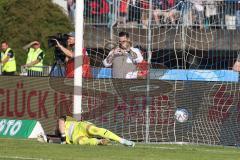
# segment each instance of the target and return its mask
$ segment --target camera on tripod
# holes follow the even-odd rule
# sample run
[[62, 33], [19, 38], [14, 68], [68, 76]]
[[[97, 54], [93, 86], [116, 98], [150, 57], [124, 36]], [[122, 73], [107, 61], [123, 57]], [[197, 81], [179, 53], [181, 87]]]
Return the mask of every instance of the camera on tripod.
[[48, 38], [48, 47], [50, 48], [55, 47], [54, 50], [55, 57], [55, 61], [59, 61], [63, 63], [64, 63], [66, 55], [65, 57], [65, 55], [61, 50], [61, 49], [57, 47], [57, 44], [56, 39], [62, 46], [67, 47], [67, 40], [69, 36], [67, 35], [69, 34], [61, 33], [57, 33], [56, 35], [50, 36]]
[[55, 61], [52, 67], [50, 72], [50, 76], [59, 76], [63, 77], [65, 73], [65, 70], [63, 69], [65, 65], [65, 60], [66, 56], [65, 55], [59, 47], [57, 47], [57, 41], [64, 47], [66, 48], [67, 46], [68, 34], [58, 33], [56, 35], [50, 36], [48, 38], [48, 47], [50, 48], [54, 47], [54, 53]]

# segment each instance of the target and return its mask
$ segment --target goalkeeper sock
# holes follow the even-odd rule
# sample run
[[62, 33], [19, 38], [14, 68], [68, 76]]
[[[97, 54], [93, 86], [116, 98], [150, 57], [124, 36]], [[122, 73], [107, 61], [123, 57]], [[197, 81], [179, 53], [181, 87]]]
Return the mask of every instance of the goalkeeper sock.
[[102, 137], [106, 139], [109, 139], [115, 141], [120, 142], [121, 138], [112, 132], [103, 128], [99, 128], [94, 126], [91, 126], [88, 131], [89, 131], [90, 134], [93, 135]]

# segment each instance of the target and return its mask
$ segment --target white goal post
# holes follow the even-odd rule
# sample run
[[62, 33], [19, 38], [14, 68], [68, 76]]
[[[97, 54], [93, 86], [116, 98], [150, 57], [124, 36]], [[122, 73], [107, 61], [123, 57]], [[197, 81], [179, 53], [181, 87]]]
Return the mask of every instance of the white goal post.
[[74, 82], [74, 101], [73, 114], [75, 118], [80, 119], [81, 119], [82, 103], [82, 72], [83, 74], [82, 68], [83, 60], [82, 56], [83, 44], [83, 31], [84, 19], [83, 15], [84, 11], [84, 0], [77, 0], [76, 3], [76, 14], [75, 19], [76, 17], [75, 23], [76, 21], [75, 27], [76, 37], [75, 42], [76, 40], [75, 51], [75, 59]]

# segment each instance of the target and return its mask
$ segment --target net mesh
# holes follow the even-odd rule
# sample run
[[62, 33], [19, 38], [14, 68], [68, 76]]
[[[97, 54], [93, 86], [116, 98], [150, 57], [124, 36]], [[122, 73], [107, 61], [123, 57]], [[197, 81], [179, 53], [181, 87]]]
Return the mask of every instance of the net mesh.
[[[176, 142], [199, 143], [214, 145], [238, 145], [240, 141], [239, 128], [239, 92], [238, 73], [231, 70], [239, 49], [239, 13], [238, 3], [218, 1], [189, 1], [125, 0], [86, 0], [84, 7], [84, 47], [87, 48], [93, 78], [84, 78], [82, 89], [82, 119], [92, 122], [98, 126], [106, 128], [125, 138], [139, 142]], [[0, 91], [0, 118], [36, 119], [40, 121], [46, 133], [53, 134], [56, 124], [56, 119], [60, 116], [65, 114], [72, 115], [74, 90], [73, 79], [54, 77], [13, 77], [1, 76]], [[103, 61], [108, 55], [110, 50], [118, 46], [119, 39], [118, 34], [123, 31], [128, 32], [134, 47], [139, 48], [144, 59], [143, 63], [137, 66], [138, 72], [146, 75], [136, 79], [112, 78], [113, 69], [104, 67]], [[187, 109], [189, 117], [186, 122], [180, 123], [175, 118], [175, 111], [180, 108]], [[120, 69], [125, 68], [124, 64]]]
[[[222, 82], [226, 75], [225, 72], [231, 68], [237, 55], [237, 47], [233, 47], [236, 30], [236, 23], [230, 18], [234, 18], [231, 7], [232, 5], [237, 10], [237, 4], [214, 1], [200, 3], [193, 1], [175, 1], [173, 4], [172, 1], [157, 3], [161, 1], [131, 1], [124, 0], [120, 1], [112, 1], [109, 6], [111, 10], [109, 16], [113, 16], [110, 26], [109, 19], [105, 25], [110, 27], [91, 26], [91, 23], [85, 25], [88, 34], [84, 33], [88, 43], [93, 43], [93, 45], [87, 44], [85, 46], [97, 46], [88, 50], [91, 60], [91, 65], [97, 68], [98, 72], [96, 72], [100, 79], [94, 79], [92, 83], [85, 82], [86, 85], [94, 88], [94, 94], [85, 98], [83, 113], [84, 118], [109, 129], [127, 138], [137, 141], [160, 142], [183, 142], [213, 144], [229, 144], [233, 145], [238, 142], [237, 137], [237, 98], [237, 84], [230, 82]], [[104, 70], [98, 69], [103, 67], [102, 60], [106, 58], [111, 49], [117, 46], [118, 38], [118, 33], [122, 31], [127, 31], [134, 46], [138, 47], [142, 52], [145, 61], [147, 61], [151, 53], [149, 68], [150, 70], [149, 79], [133, 80], [119, 79], [111, 79], [107, 69]], [[188, 121], [184, 123], [177, 122], [174, 117], [175, 110], [180, 107], [187, 109], [190, 117]], [[230, 140], [231, 135], [235, 137], [235, 140]], [[179, 76], [184, 74], [184, 78]], [[190, 80], [188, 81], [178, 81], [180, 80]], [[153, 6], [149, 6], [152, 2]], [[88, 15], [84, 18], [88, 19]]]

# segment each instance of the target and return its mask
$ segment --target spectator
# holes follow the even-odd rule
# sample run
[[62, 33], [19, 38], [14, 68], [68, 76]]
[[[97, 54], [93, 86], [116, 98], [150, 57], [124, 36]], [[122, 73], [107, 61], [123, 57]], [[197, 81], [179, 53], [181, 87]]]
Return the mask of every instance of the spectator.
[[153, 12], [154, 19], [157, 25], [161, 24], [159, 22], [159, 17], [162, 17], [164, 23], [168, 23], [169, 19], [172, 24], [173, 24], [177, 23], [175, 22], [177, 17], [179, 13], [179, 12], [176, 8], [175, 6], [176, 4], [175, 0], [155, 0], [154, 3], [155, 8]]
[[147, 0], [140, 0], [141, 8], [142, 8], [141, 15], [141, 19], [144, 30], [145, 29], [148, 27], [148, 23], [149, 13], [151, 11], [147, 10], [149, 9], [149, 1]]
[[183, 21], [183, 25], [188, 27], [193, 25], [193, 19], [192, 8], [193, 4], [191, 2], [187, 1], [188, 2], [184, 2], [183, 9], [183, 16], [182, 14], [183, 18], [182, 16]]
[[1, 51], [2, 49], [1, 55], [2, 71], [2, 75], [4, 75], [11, 76], [15, 74], [16, 70], [16, 65], [15, 56], [13, 51], [9, 46], [7, 41], [2, 41], [1, 44]]
[[128, 6], [129, 0], [121, 0], [120, 2], [119, 11], [119, 15], [118, 24], [123, 24], [125, 26], [126, 25], [128, 10]]
[[[75, 34], [74, 32], [70, 32], [68, 35], [67, 45], [66, 49], [64, 46], [62, 46], [56, 39], [57, 45], [60, 49], [66, 56], [66, 60], [65, 58], [66, 64], [66, 77], [71, 78], [75, 77], [74, 76], [74, 63], [75, 45]], [[86, 49], [83, 49], [83, 77], [86, 78], [90, 78], [92, 77], [90, 65], [90, 61], [87, 54]]]
[[110, 27], [116, 23], [114, 10], [115, 4], [115, 0], [107, 0], [107, 2], [109, 5], [108, 21], [108, 28], [112, 28]]
[[204, 11], [203, 0], [191, 0], [191, 1], [193, 4], [193, 10], [195, 14], [194, 18], [196, 22], [200, 27], [200, 29], [203, 29], [204, 15]]
[[74, 24], [75, 22], [75, 14], [76, 4], [76, 0], [67, 0], [67, 8], [69, 17]]
[[240, 31], [240, 0], [239, 0], [236, 5], [236, 22], [237, 30]]
[[161, 16], [160, 13], [162, 9], [162, 6], [163, 0], [155, 0], [151, 3], [153, 3], [153, 17], [155, 21], [155, 22], [158, 26], [160, 24], [159, 20], [160, 22], [159, 16]]
[[215, 1], [207, 1], [209, 2], [205, 2], [206, 6], [205, 9], [206, 7], [205, 15], [206, 17], [205, 22], [204, 26], [205, 24], [205, 28], [207, 28], [208, 30], [209, 24], [217, 23], [215, 21], [219, 18], [215, 15], [217, 15], [217, 2]]
[[120, 32], [119, 35], [119, 46], [111, 50], [109, 54], [106, 59], [104, 59], [103, 63], [105, 67], [109, 67], [112, 66], [112, 70], [113, 78], [121, 78], [132, 79], [136, 79], [138, 75], [137, 66], [137, 64], [142, 62], [143, 61], [143, 57], [141, 54], [140, 50], [136, 48], [133, 48], [130, 40], [129, 35], [127, 32]]
[[240, 55], [239, 53], [236, 61], [233, 66], [233, 70], [239, 72], [240, 72]]
[[27, 75], [30, 76], [43, 76], [43, 63], [44, 55], [45, 57], [43, 50], [39, 47], [41, 47], [41, 45], [38, 41], [34, 41], [23, 47], [24, 49], [28, 49], [26, 65], [25, 63], [24, 67], [27, 68]]
[[[110, 3], [108, 3], [108, 0], [87, 0], [89, 1], [84, 1], [86, 2], [85, 5], [86, 6], [85, 10], [86, 16], [90, 18], [91, 19], [89, 19], [91, 23], [108, 23], [108, 16], [111, 16], [110, 14], [114, 12], [113, 11], [111, 7], [112, 0], [109, 0]], [[110, 23], [112, 22], [112, 19], [110, 19]], [[112, 26], [110, 25], [112, 24], [108, 24], [108, 25]], [[113, 17], [109, 17], [111, 18], [112, 18]]]
[[141, 11], [140, 6], [141, 8], [140, 4], [140, 0], [130, 0], [130, 3], [128, 9], [128, 21], [131, 22], [136, 22], [136, 20], [138, 25], [141, 24]]
[[[149, 73], [149, 68], [148, 67], [149, 65], [147, 61], [145, 60], [141, 61], [143, 62], [137, 64], [137, 70], [138, 68], [137, 77], [139, 79], [146, 79]], [[142, 52], [141, 54], [143, 55], [145, 53]]]

